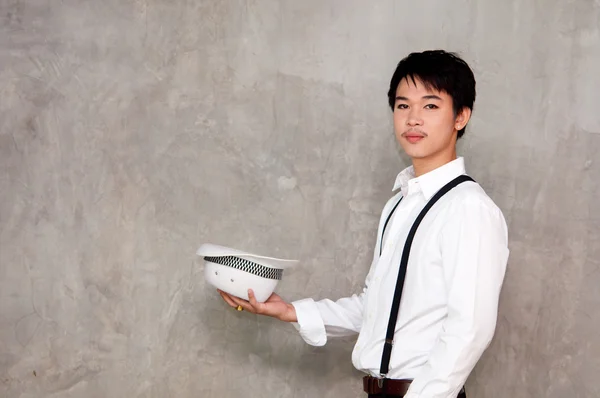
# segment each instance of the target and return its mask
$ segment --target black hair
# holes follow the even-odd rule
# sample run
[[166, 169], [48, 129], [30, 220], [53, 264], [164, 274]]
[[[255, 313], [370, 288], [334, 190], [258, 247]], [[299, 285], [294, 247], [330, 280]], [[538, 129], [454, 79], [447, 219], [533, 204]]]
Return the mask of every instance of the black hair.
[[[438, 91], [447, 93], [452, 99], [455, 117], [465, 107], [473, 110], [476, 94], [476, 84], [473, 72], [467, 63], [456, 54], [440, 50], [431, 50], [422, 52], [410, 54], [399, 62], [391, 80], [388, 95], [389, 105], [394, 111], [397, 87], [403, 79], [411, 79], [413, 83], [418, 78], [428, 89], [432, 88]], [[458, 133], [458, 139], [465, 133], [465, 126]]]

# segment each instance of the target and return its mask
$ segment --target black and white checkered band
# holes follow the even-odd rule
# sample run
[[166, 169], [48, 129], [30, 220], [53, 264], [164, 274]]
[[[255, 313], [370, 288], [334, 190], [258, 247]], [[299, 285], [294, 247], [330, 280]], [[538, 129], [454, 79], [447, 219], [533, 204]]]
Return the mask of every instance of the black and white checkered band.
[[263, 278], [281, 280], [282, 278], [283, 269], [270, 268], [248, 260], [233, 256], [224, 256], [222, 257], [204, 257], [204, 260], [210, 262], [230, 267], [256, 275]]

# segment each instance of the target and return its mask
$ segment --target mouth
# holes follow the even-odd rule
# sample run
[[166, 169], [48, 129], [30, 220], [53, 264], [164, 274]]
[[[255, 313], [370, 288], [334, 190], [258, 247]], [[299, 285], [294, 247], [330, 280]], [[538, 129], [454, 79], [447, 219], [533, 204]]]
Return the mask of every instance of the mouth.
[[409, 133], [404, 133], [403, 136], [407, 141], [413, 144], [418, 142], [425, 138], [426, 136], [425, 134], [413, 132], [407, 132]]

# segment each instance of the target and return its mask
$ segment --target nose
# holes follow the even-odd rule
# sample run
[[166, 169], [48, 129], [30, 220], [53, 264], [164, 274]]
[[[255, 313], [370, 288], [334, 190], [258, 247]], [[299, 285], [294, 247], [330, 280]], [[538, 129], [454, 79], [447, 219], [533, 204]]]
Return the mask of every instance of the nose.
[[406, 124], [411, 127], [423, 125], [423, 121], [418, 110], [414, 109], [411, 109], [408, 115]]

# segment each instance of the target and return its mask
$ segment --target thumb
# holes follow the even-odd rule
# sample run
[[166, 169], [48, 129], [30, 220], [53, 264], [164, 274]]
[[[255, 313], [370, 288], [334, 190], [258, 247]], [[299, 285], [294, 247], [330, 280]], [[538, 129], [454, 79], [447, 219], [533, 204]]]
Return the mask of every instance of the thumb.
[[251, 305], [257, 312], [260, 307], [260, 303], [256, 299], [255, 295], [252, 289], [248, 289], [248, 294], [250, 306]]

